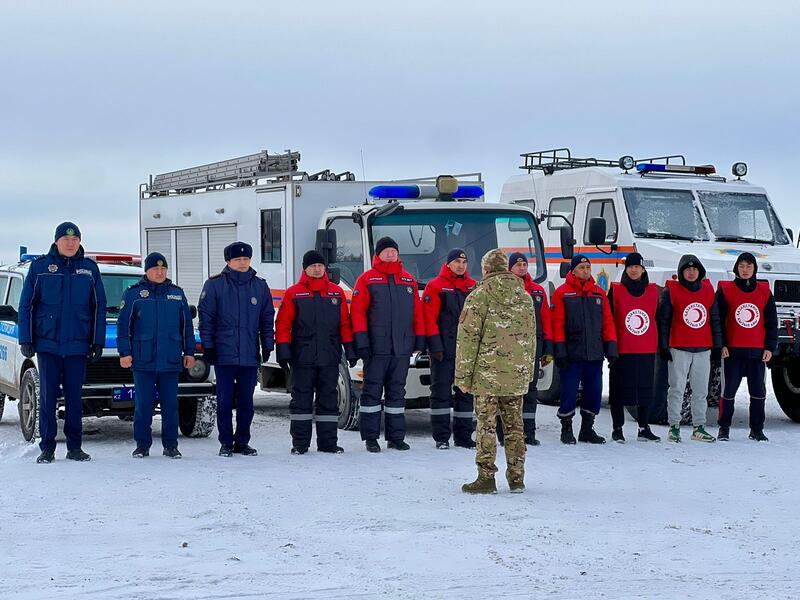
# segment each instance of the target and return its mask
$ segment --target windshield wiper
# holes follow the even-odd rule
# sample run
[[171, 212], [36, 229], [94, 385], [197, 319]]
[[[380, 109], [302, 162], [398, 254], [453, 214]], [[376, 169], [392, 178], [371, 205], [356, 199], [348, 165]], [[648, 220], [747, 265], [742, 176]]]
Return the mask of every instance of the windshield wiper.
[[641, 237], [657, 239], [679, 240], [692, 241], [698, 241], [698, 238], [677, 234], [669, 232], [635, 232], [634, 235]]
[[746, 243], [751, 243], [764, 244], [775, 245], [775, 240], [769, 240], [756, 238], [752, 238], [744, 236], [716, 236], [717, 241], [737, 242]]

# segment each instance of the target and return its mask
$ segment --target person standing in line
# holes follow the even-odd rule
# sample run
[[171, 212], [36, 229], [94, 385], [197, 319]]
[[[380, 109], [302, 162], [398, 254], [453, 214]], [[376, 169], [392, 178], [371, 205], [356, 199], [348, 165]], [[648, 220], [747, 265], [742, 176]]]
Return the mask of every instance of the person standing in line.
[[735, 279], [731, 281], [720, 281], [716, 294], [722, 328], [723, 344], [721, 355], [723, 362], [723, 392], [719, 405], [718, 436], [719, 441], [728, 441], [734, 409], [734, 400], [742, 379], [746, 377], [750, 398], [749, 424], [750, 428], [749, 439], [757, 441], [769, 441], [764, 432], [766, 388], [765, 383], [765, 369], [777, 347], [778, 321], [776, 305], [768, 281], [757, 281], [758, 263], [753, 253], [746, 252], [739, 255], [733, 269]]
[[[198, 306], [200, 335], [204, 351], [203, 358], [215, 367], [217, 392], [217, 421], [220, 446], [219, 456], [230, 457], [235, 453], [247, 456], [257, 456], [257, 450], [249, 445], [251, 436], [250, 429], [254, 414], [253, 397], [260, 365], [268, 360], [274, 346], [274, 309], [272, 295], [266, 281], [258, 276], [251, 266], [252, 246], [240, 241], [231, 244], [224, 249], [225, 267], [222, 272], [209, 278], [204, 285]], [[234, 399], [236, 404], [236, 428], [234, 432], [232, 421]]]

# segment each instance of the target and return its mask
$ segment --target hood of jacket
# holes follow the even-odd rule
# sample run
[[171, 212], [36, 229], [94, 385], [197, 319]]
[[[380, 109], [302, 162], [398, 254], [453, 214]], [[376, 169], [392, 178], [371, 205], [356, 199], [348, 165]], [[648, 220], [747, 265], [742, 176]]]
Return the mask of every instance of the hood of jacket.
[[519, 301], [518, 290], [524, 291], [524, 284], [521, 278], [518, 277], [506, 269], [505, 271], [497, 271], [487, 274], [479, 284], [493, 300], [498, 304], [506, 306], [510, 306]]
[[[698, 258], [692, 254], [687, 254], [680, 257], [678, 268], [678, 280], [683, 286], [692, 291], [696, 291], [700, 289], [702, 280], [706, 278], [706, 269]], [[685, 279], [683, 270], [692, 263], [699, 271], [699, 278], [694, 282], [689, 282]]]

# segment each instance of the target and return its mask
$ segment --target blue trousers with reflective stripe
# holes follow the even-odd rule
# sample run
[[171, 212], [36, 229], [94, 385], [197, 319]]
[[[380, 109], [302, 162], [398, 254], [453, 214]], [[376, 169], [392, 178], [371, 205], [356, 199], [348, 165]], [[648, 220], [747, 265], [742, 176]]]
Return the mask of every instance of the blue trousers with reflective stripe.
[[63, 356], [47, 353], [37, 353], [37, 359], [40, 381], [39, 425], [41, 438], [40, 449], [54, 451], [56, 446], [57, 424], [56, 415], [59, 390], [63, 389], [65, 413], [64, 433], [68, 450], [80, 449], [82, 441], [82, 387], [85, 373], [86, 357], [82, 355], [70, 356]]
[[582, 361], [570, 362], [568, 366], [560, 371], [561, 381], [560, 394], [560, 405], [557, 413], [558, 417], [570, 417], [574, 415], [576, 409], [578, 388], [582, 384], [581, 410], [596, 415], [600, 412], [602, 388], [602, 374], [603, 360], [599, 361]]
[[455, 358], [445, 358], [441, 361], [431, 360], [431, 367], [430, 408], [432, 435], [435, 441], [440, 442], [449, 441], [451, 432], [451, 406], [452, 410], [452, 428], [454, 441], [458, 444], [464, 444], [471, 440], [473, 431], [473, 415], [474, 405], [472, 396], [453, 388], [455, 373]]
[[359, 427], [362, 440], [377, 440], [380, 436], [381, 400], [385, 393], [385, 440], [390, 441], [402, 441], [405, 436], [405, 386], [409, 365], [409, 357], [381, 356], [374, 356], [364, 365], [364, 378], [360, 402]]
[[338, 397], [337, 388], [339, 373], [338, 365], [320, 367], [292, 366], [292, 386], [290, 406], [290, 430], [293, 446], [300, 448], [308, 448], [311, 442], [312, 428], [312, 419], [316, 419], [317, 446], [318, 450], [334, 450], [337, 444], [338, 410]]
[[162, 427], [161, 436], [163, 448], [176, 448], [178, 444], [178, 387], [179, 373], [175, 371], [171, 372], [162, 372], [134, 370], [135, 398], [134, 427], [134, 437], [137, 447], [144, 448], [150, 448], [152, 444], [152, 421], [155, 404], [159, 402], [161, 409]]
[[[257, 379], [258, 367], [245, 367], [232, 365], [215, 366], [217, 394], [217, 415], [218, 437], [220, 444], [228, 446], [235, 444], [242, 446], [248, 444], [250, 440], [250, 428], [254, 414], [253, 397]], [[234, 404], [236, 408], [236, 430], [234, 434], [232, 422]]]

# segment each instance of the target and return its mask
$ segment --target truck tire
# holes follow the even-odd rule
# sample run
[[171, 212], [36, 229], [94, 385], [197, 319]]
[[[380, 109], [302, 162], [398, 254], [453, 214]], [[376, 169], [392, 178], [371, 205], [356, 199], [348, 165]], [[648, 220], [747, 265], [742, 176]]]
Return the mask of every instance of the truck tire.
[[[667, 409], [667, 395], [668, 387], [667, 365], [660, 357], [656, 357], [654, 380], [654, 395], [649, 420], [651, 424], [668, 425]], [[721, 363], [714, 361], [711, 365], [707, 401], [708, 407], [718, 407], [721, 394]], [[681, 409], [681, 425], [691, 424], [691, 385], [687, 382]], [[638, 415], [638, 410], [636, 406], [630, 406], [626, 409], [635, 420]]]
[[216, 396], [207, 396], [198, 398], [179, 398], [179, 427], [182, 434], [187, 437], [208, 437], [214, 429], [216, 418], [216, 414], [217, 400]]
[[25, 440], [32, 443], [40, 437], [39, 422], [40, 392], [40, 387], [39, 374], [35, 367], [31, 367], [24, 372], [21, 380], [20, 395], [18, 406], [21, 432]]
[[349, 371], [346, 362], [341, 362], [339, 368], [339, 377], [337, 387], [339, 413], [338, 428], [345, 430], [357, 430], [359, 426], [359, 399], [356, 393], [350, 377]]
[[800, 423], [800, 362], [795, 361], [787, 365], [771, 368], [771, 375], [773, 388], [778, 404], [786, 415], [794, 422]]
[[560, 402], [560, 371], [552, 362], [552, 373], [551, 384], [548, 389], [542, 389], [538, 390], [537, 399], [539, 403], [551, 406], [557, 406]]

